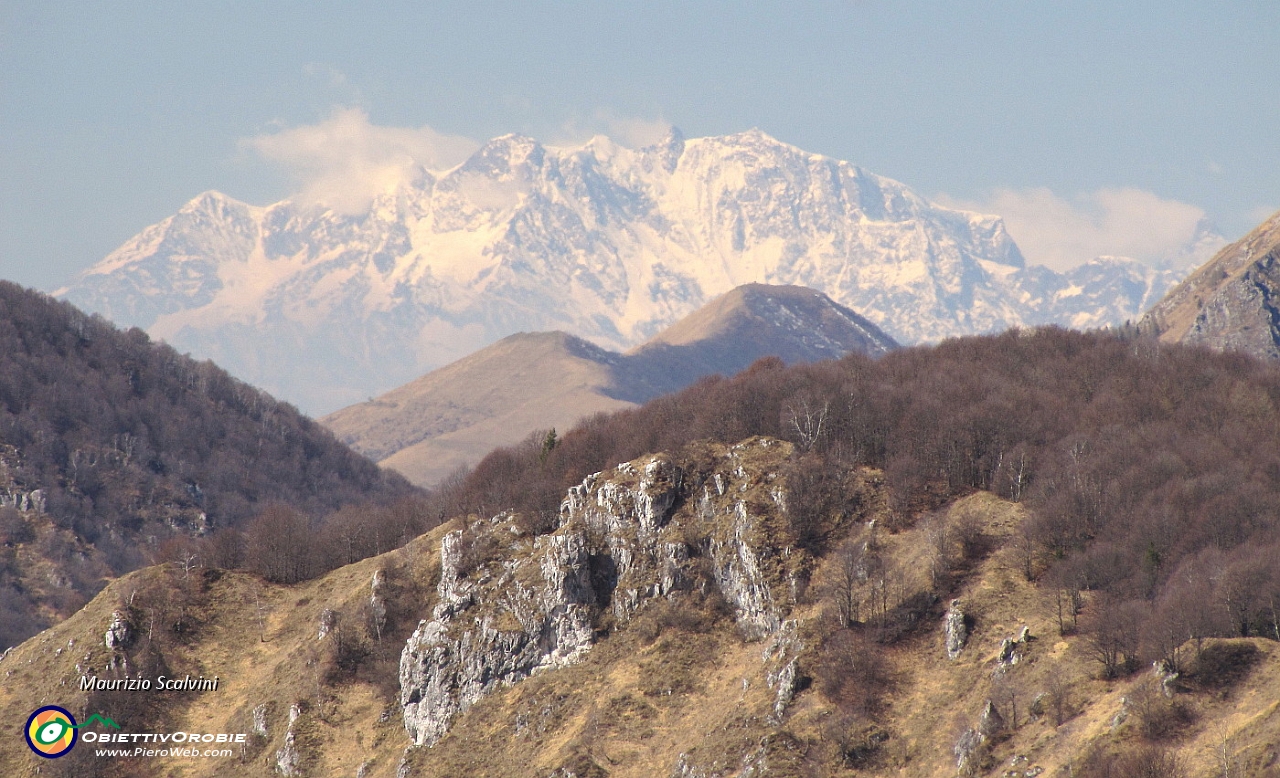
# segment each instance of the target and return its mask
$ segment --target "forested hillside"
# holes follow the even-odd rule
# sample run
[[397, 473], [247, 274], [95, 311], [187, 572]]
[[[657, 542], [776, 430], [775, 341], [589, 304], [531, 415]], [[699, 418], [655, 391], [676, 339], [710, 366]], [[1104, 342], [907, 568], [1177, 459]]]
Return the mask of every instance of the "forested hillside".
[[[225, 763], [191, 763], [183, 775], [304, 775], [703, 776], [1061, 776], [1183, 778], [1280, 775], [1279, 576], [1273, 563], [1280, 548], [1280, 370], [1250, 358], [1132, 336], [1041, 329], [793, 367], [765, 359], [734, 378], [711, 378], [633, 410], [598, 416], [562, 436], [543, 434], [492, 455], [409, 507], [345, 508], [316, 524], [289, 507], [263, 510], [246, 524], [188, 545], [176, 560], [117, 579], [83, 610], [4, 657], [0, 704], [22, 711], [56, 698], [79, 716], [106, 710], [132, 728], [211, 722], [222, 731], [254, 733]], [[218, 695], [113, 695], [74, 689], [78, 675], [163, 671], [225, 678]], [[172, 763], [102, 759], [80, 748], [56, 768], [66, 775], [161, 775]], [[13, 739], [0, 746], [0, 765], [34, 775], [32, 757]]]
[[912, 523], [921, 512], [978, 489], [1025, 504], [1030, 516], [1017, 540], [1025, 577], [1058, 588], [1074, 604], [1082, 590], [1099, 595], [1098, 628], [1127, 627], [1108, 656], [1108, 673], [1138, 661], [1140, 636], [1168, 647], [1177, 635], [1280, 635], [1280, 523], [1280, 370], [1251, 358], [1191, 347], [1162, 345], [1137, 336], [1046, 329], [956, 340], [894, 352], [876, 360], [853, 354], [840, 361], [790, 367], [765, 359], [733, 379], [712, 378], [636, 409], [590, 420], [557, 441], [554, 448], [532, 438], [525, 447], [496, 451], [450, 491], [457, 511], [491, 515], [506, 508], [551, 522], [566, 489], [587, 474], [652, 451], [678, 451], [691, 440], [708, 439], [728, 443], [759, 435], [783, 437], [797, 445], [788, 480], [799, 496], [792, 517], [808, 544], [819, 549], [829, 542], [816, 518], [840, 509], [841, 482], [856, 465], [883, 468], [897, 522]]
[[235, 379], [210, 362], [199, 363], [151, 340], [140, 330], [121, 331], [66, 304], [6, 282], [0, 285], [0, 537], [0, 645], [10, 645], [74, 610], [101, 587], [103, 579], [153, 561], [167, 539], [190, 537], [241, 525], [272, 503], [283, 503], [315, 518], [357, 501], [390, 502], [415, 491], [397, 475], [384, 473], [291, 407]]

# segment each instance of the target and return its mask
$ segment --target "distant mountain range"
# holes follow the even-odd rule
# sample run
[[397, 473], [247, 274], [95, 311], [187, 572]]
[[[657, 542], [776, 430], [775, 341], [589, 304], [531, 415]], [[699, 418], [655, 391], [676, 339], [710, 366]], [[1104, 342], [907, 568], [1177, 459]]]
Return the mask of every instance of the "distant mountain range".
[[461, 165], [445, 172], [420, 170], [414, 179], [375, 199], [367, 212], [353, 215], [287, 201], [256, 208], [211, 191], [196, 198], [171, 217], [139, 234], [56, 294], [124, 325], [139, 326], [183, 351], [214, 360], [239, 376], [314, 413], [327, 412], [385, 391], [516, 332], [562, 330], [614, 351], [633, 347], [716, 296], [744, 283], [797, 284], [821, 290], [907, 344], [1039, 323], [1093, 326], [1136, 319], [1176, 278], [1129, 259], [1101, 258], [1065, 274], [1027, 265], [1000, 218], [939, 207], [899, 183], [844, 162], [803, 151], [753, 130], [733, 135], [686, 140], [675, 130], [658, 144], [631, 151], [600, 136], [577, 148], [547, 147], [528, 137], [509, 135], [492, 140]]
[[873, 324], [819, 292], [799, 287], [750, 284], [732, 290], [625, 354], [608, 351], [565, 332], [518, 333], [374, 399], [341, 410], [320, 420], [352, 447], [422, 486], [434, 485], [462, 464], [474, 464], [493, 447], [517, 443], [533, 431], [557, 428], [562, 432], [587, 415], [633, 407], [661, 394], [677, 390], [708, 374], [733, 375], [761, 357], [775, 355], [790, 363], [836, 358], [855, 351], [877, 357], [898, 345]]

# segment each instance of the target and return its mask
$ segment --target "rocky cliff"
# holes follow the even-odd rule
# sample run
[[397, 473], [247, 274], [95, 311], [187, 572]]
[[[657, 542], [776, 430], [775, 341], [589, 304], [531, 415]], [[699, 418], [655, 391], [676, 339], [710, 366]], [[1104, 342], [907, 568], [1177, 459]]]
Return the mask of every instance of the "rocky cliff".
[[1146, 332], [1157, 335], [1162, 341], [1205, 345], [1215, 349], [1239, 351], [1272, 360], [1280, 358], [1280, 215], [1277, 213], [1239, 241], [1224, 248], [1208, 262], [1172, 289], [1143, 319], [1140, 326]]
[[[694, 594], [724, 599], [743, 637], [757, 640], [777, 634], [807, 583], [809, 556], [798, 548], [785, 522], [785, 488], [778, 474], [790, 451], [790, 444], [759, 437], [728, 448], [716, 447], [702, 467], [681, 466], [665, 455], [650, 456], [588, 477], [566, 494], [553, 532], [528, 538], [518, 517], [503, 514], [450, 533], [442, 541], [438, 599], [430, 619], [422, 621], [403, 649], [400, 666], [400, 693], [406, 730], [418, 745], [433, 745], [446, 733], [453, 718], [490, 692], [544, 670], [571, 666], [591, 650], [599, 634], [626, 625], [639, 611], [655, 601]], [[775, 692], [790, 699], [796, 668], [773, 667]]]

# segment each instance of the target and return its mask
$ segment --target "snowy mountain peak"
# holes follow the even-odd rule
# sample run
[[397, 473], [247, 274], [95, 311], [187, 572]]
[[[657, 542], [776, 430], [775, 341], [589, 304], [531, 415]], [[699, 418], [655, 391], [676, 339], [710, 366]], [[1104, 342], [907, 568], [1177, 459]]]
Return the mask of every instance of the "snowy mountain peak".
[[[164, 222], [148, 228], [60, 291], [65, 298], [227, 366], [236, 374], [317, 413], [380, 393], [518, 330], [565, 330], [614, 350], [626, 350], [730, 288], [749, 283], [792, 284], [819, 289], [906, 344], [1047, 321], [1075, 322], [1081, 312], [1063, 313], [1060, 293], [1075, 283], [1042, 268], [1029, 268], [998, 217], [948, 209], [929, 202], [904, 185], [836, 159], [806, 152], [755, 129], [727, 136], [687, 139], [675, 127], [658, 143], [632, 151], [600, 136], [576, 148], [550, 147], [517, 133], [494, 138], [452, 170], [427, 171], [378, 197], [360, 214], [284, 201], [259, 209], [214, 192], [202, 194]], [[1136, 317], [1131, 296], [1096, 300], [1098, 322]]]

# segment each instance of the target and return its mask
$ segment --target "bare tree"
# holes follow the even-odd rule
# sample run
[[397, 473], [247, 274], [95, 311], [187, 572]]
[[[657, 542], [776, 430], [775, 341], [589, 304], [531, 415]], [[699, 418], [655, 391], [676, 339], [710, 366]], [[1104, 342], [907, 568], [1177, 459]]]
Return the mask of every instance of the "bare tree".
[[1050, 709], [1053, 713], [1055, 726], [1061, 726], [1070, 718], [1072, 703], [1071, 699], [1072, 685], [1061, 671], [1055, 667], [1046, 677], [1046, 700]]
[[1004, 707], [1009, 713], [1007, 721], [1010, 727], [1016, 730], [1019, 726], [1019, 701], [1022, 695], [1021, 684], [1014, 678], [1009, 675], [1002, 675], [994, 681], [991, 691], [991, 698], [996, 707]]
[[1146, 605], [1138, 601], [1119, 601], [1107, 593], [1101, 593], [1089, 607], [1085, 629], [1088, 646], [1091, 653], [1103, 666], [1103, 677], [1113, 678], [1130, 669], [1136, 664], [1140, 630], [1146, 616]]
[[866, 552], [863, 544], [852, 538], [841, 545], [834, 555], [829, 581], [829, 590], [836, 606], [839, 619], [842, 626], [848, 626], [861, 620], [861, 606], [860, 587], [866, 576], [866, 571], [863, 558]]
[[803, 451], [811, 451], [823, 437], [827, 430], [830, 407], [830, 400], [818, 401], [807, 396], [803, 396], [787, 405], [784, 418], [787, 426], [794, 431], [797, 443]]

